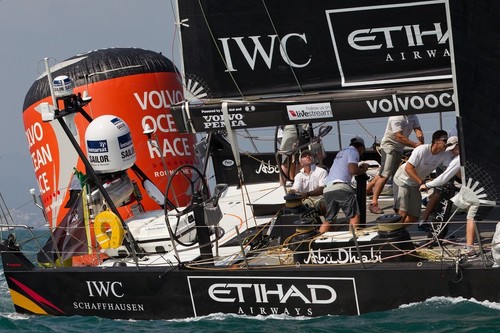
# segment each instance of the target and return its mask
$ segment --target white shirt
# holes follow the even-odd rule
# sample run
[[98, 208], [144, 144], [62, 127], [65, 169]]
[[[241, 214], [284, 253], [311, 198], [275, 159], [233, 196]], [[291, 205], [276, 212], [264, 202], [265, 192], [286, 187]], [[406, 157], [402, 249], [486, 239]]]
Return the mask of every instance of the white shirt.
[[350, 146], [338, 152], [335, 158], [327, 178], [326, 183], [333, 182], [339, 182], [350, 183], [353, 175], [349, 171], [348, 164], [353, 163], [357, 165], [359, 164], [360, 158], [358, 150], [354, 146]]
[[421, 127], [419, 121], [418, 117], [415, 115], [406, 115], [402, 116], [393, 116], [389, 117], [385, 132], [383, 137], [381, 141], [381, 148], [403, 152], [404, 144], [400, 143], [396, 138], [396, 133], [401, 132], [407, 137], [409, 137], [414, 129]]
[[[434, 155], [431, 152], [431, 144], [425, 144], [417, 147], [413, 150], [407, 163], [409, 163], [413, 165], [419, 178], [424, 179], [440, 165], [448, 165], [453, 156], [451, 152], [444, 151]], [[415, 180], [408, 175], [405, 170], [406, 163], [403, 163], [398, 169], [394, 177], [394, 182], [399, 186], [407, 185], [408, 186], [418, 186], [419, 184], [415, 182]]]
[[437, 177], [431, 181], [425, 184], [427, 188], [432, 188], [438, 186], [444, 185], [446, 183], [455, 176], [460, 169], [460, 159], [458, 154], [450, 163], [443, 173], [442, 173]]
[[311, 170], [309, 174], [306, 174], [302, 168], [299, 173], [295, 175], [294, 182], [292, 186], [292, 189], [300, 193], [304, 193], [307, 192], [312, 191], [319, 187], [326, 187], [326, 178], [328, 174], [326, 170], [313, 164], [311, 166]]

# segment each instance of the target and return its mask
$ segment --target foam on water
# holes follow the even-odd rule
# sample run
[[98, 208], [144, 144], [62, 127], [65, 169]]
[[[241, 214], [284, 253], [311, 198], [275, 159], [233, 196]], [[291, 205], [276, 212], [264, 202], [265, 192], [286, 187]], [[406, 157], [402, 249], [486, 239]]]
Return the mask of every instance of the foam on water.
[[464, 302], [469, 302], [481, 305], [491, 309], [500, 310], [500, 303], [493, 302], [487, 301], [478, 301], [474, 299], [468, 299], [461, 297], [451, 297], [435, 296], [437, 297], [432, 297], [423, 302], [417, 302], [406, 304], [399, 307], [402, 309], [409, 308], [417, 306], [425, 305], [434, 306], [439, 306], [451, 304], [458, 304]]

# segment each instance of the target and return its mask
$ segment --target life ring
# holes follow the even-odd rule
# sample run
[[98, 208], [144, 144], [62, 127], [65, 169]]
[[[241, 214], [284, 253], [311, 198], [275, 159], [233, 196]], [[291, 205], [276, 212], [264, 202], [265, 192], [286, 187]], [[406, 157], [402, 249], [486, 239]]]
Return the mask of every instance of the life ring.
[[[108, 249], [110, 248], [115, 249], [122, 245], [124, 237], [125, 231], [121, 222], [117, 215], [110, 211], [104, 211], [99, 213], [96, 217], [94, 221], [94, 228], [96, 235], [97, 242], [98, 242], [102, 249]], [[108, 228], [111, 232], [111, 236], [108, 235]]]

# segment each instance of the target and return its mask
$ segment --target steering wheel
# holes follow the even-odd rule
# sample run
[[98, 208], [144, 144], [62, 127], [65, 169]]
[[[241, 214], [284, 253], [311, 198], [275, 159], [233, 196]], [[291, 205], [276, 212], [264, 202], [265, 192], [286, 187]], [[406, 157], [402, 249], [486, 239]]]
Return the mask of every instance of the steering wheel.
[[[194, 210], [195, 204], [193, 201], [193, 196], [196, 192], [200, 196], [202, 201], [207, 201], [210, 197], [209, 188], [206, 181], [206, 178], [195, 166], [186, 164], [180, 166], [173, 171], [170, 177], [166, 188], [164, 208], [165, 212], [165, 220], [168, 228], [174, 240], [181, 245], [187, 247], [196, 244], [198, 236], [194, 237], [194, 240], [189, 242], [181, 241], [178, 233], [181, 222], [186, 222], [182, 218], [187, 214]], [[175, 230], [172, 229], [168, 215], [169, 211], [175, 211], [177, 219]], [[182, 193], [176, 193], [174, 189], [174, 184], [184, 184], [187, 182], [188, 188]], [[178, 205], [178, 200], [180, 199], [190, 200], [188, 204], [181, 209]], [[176, 198], [173, 201], [168, 199], [170, 197]]]

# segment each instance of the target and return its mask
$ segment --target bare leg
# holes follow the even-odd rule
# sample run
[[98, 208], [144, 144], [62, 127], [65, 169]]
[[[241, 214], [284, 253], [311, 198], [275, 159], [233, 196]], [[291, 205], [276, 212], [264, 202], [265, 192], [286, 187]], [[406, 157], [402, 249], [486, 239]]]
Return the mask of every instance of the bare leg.
[[384, 212], [378, 205], [378, 199], [387, 181], [387, 178], [379, 175], [373, 189], [373, 194], [370, 205], [368, 207], [370, 212], [374, 214], [383, 214]]
[[360, 215], [354, 215], [350, 220], [350, 225], [355, 228], [357, 228], [359, 226], [360, 220]]
[[378, 176], [378, 179], [374, 186], [373, 192], [372, 203], [372, 204], [377, 205], [378, 205], [378, 199], [384, 187], [388, 180], [386, 177]]
[[415, 216], [411, 215], [406, 211], [405, 210], [400, 208], [397, 213], [401, 216], [401, 222], [406, 224], [406, 223], [410, 224], [418, 221], [419, 216]]
[[[280, 174], [280, 185], [285, 185], [289, 178], [292, 183], [296, 174], [300, 169], [300, 167], [297, 162], [298, 162], [298, 158], [294, 156], [289, 156], [282, 162], [281, 167], [283, 174], [282, 174]], [[282, 175], [286, 175], [286, 178]]]
[[325, 220], [320, 227], [319, 232], [322, 233], [328, 232], [330, 228], [330, 222], [329, 222]]
[[474, 219], [467, 219], [466, 230], [466, 243], [468, 246], [472, 246], [474, 244], [475, 230], [475, 223]]
[[369, 183], [368, 183], [366, 188], [366, 192], [370, 192], [374, 190], [373, 189], [376, 183], [379, 178], [379, 175], [376, 175], [375, 177], [371, 179]]
[[286, 181], [286, 178], [282, 175], [288, 175], [289, 170], [288, 169], [288, 164], [287, 166], [288, 161], [285, 161], [281, 166], [281, 167], [283, 174], [280, 173], [280, 185], [285, 185]]
[[407, 215], [406, 219], [405, 219], [404, 223], [414, 223], [418, 221], [418, 217], [412, 216], [411, 215]]

